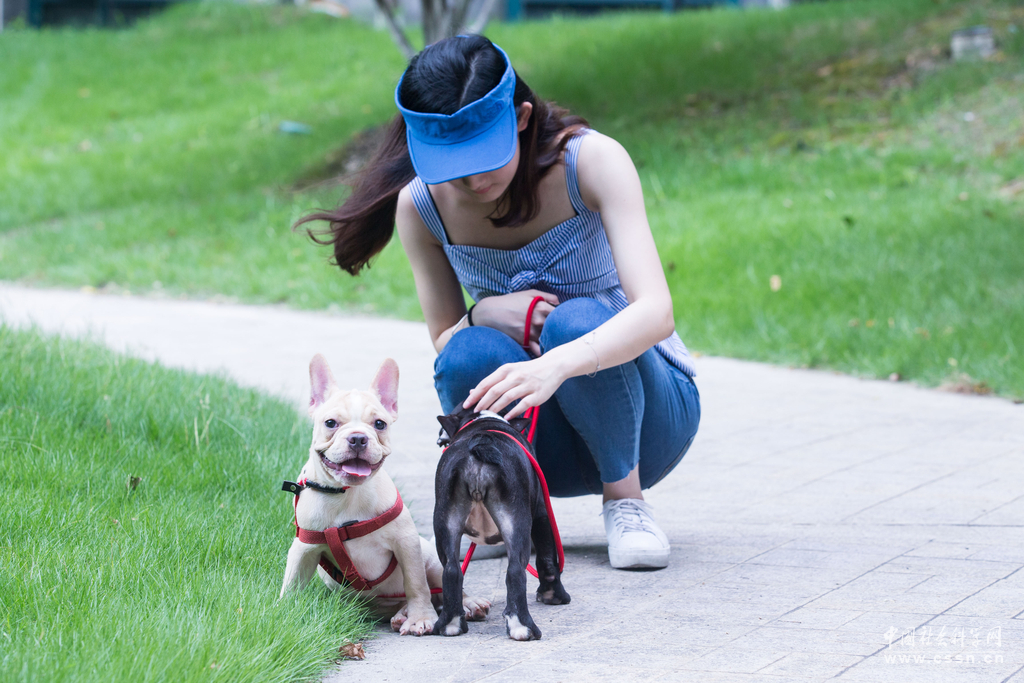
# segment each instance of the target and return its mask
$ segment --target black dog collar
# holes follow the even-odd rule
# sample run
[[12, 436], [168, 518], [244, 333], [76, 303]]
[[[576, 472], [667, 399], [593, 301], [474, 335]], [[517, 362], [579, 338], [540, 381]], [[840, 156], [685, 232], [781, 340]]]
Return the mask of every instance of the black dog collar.
[[331, 494], [344, 493], [350, 487], [334, 488], [322, 485], [312, 481], [304, 480], [297, 483], [285, 480], [282, 485], [282, 491], [288, 492], [297, 495], [303, 490], [307, 488], [321, 492]]

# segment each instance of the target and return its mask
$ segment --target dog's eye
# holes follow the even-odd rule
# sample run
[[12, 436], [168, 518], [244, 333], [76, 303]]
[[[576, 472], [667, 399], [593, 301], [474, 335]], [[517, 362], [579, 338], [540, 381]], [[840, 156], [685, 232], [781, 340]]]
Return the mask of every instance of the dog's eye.
[[336, 427], [338, 423], [333, 419], [329, 419], [324, 422], [326, 427], [330, 429], [334, 429]]
[[382, 430], [386, 429], [387, 425], [385, 421], [379, 419], [374, 422], [374, 427], [378, 430]]

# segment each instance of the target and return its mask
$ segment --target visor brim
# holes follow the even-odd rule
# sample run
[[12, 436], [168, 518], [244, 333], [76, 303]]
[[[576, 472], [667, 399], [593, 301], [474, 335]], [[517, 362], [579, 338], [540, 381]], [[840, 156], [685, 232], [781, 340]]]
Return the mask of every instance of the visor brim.
[[411, 129], [407, 129], [407, 142], [414, 169], [422, 181], [427, 184], [439, 184], [460, 178], [496, 170], [508, 164], [514, 156], [518, 138], [518, 125], [515, 106], [511, 102], [489, 128], [474, 137], [457, 143], [445, 144], [428, 143], [415, 138]]

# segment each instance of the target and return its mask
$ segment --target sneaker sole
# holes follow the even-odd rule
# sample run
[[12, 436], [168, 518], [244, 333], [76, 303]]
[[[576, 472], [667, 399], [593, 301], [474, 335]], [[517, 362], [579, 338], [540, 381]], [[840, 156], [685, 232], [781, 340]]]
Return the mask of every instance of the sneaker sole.
[[658, 569], [667, 567], [669, 560], [669, 551], [662, 552], [642, 553], [636, 551], [616, 552], [609, 549], [609, 559], [612, 567], [618, 569]]

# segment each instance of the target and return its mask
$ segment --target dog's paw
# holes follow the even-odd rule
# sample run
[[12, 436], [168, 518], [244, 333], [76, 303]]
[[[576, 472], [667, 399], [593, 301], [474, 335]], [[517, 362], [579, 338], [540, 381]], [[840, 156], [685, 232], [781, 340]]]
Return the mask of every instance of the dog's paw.
[[560, 583], [556, 583], [545, 588], [539, 588], [536, 595], [536, 600], [545, 604], [552, 605], [570, 604], [571, 598]]
[[417, 615], [417, 617], [410, 617], [406, 619], [399, 630], [400, 635], [409, 635], [420, 636], [432, 633], [434, 621], [434, 615], [425, 616]]
[[403, 607], [391, 618], [390, 623], [392, 629], [396, 632], [401, 632], [401, 629], [408, 619], [408, 609], [407, 605], [403, 605]]
[[505, 615], [506, 622], [507, 634], [511, 639], [519, 641], [527, 641], [535, 639], [539, 640], [541, 637], [541, 633], [538, 627], [529, 620], [527, 624], [523, 624], [516, 615]]
[[489, 612], [491, 605], [489, 601], [482, 599], [465, 596], [463, 600], [463, 605], [465, 613], [465, 618], [469, 621], [481, 621], [485, 620]]
[[446, 621], [444, 614], [434, 623], [433, 634], [451, 637], [460, 635], [464, 633], [468, 632], [468, 625], [465, 616], [461, 616], [457, 619], [451, 618]]

